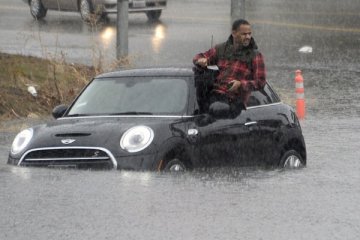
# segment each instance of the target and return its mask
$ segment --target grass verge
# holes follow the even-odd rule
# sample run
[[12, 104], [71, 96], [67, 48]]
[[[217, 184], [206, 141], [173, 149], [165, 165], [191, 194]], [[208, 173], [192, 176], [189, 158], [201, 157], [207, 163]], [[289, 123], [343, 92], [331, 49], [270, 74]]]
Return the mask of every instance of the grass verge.
[[[92, 67], [74, 64], [68, 64], [64, 61], [53, 61], [29, 56], [15, 55], [0, 53], [0, 121], [25, 118], [30, 117], [40, 117], [49, 116], [53, 107], [61, 103], [69, 104], [90, 79], [92, 79], [98, 72]], [[35, 87], [37, 94], [36, 98], [27, 90], [31, 86]]]

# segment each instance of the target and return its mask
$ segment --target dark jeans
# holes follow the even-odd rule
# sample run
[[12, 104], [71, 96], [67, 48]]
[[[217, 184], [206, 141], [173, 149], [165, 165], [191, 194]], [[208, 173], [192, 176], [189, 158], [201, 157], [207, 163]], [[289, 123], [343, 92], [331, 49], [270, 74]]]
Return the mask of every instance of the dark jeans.
[[245, 105], [243, 103], [239, 98], [235, 99], [232, 99], [227, 96], [227, 95], [215, 92], [212, 92], [209, 98], [209, 105], [210, 107], [212, 103], [216, 102], [220, 102], [228, 104], [230, 110], [228, 115], [222, 116], [225, 118], [236, 118], [241, 112], [241, 111], [245, 109]]

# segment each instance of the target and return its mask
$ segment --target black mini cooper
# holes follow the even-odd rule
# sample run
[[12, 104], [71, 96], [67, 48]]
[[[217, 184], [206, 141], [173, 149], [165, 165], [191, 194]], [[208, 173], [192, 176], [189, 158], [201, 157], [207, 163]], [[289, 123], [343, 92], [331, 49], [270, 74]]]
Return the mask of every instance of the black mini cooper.
[[213, 73], [195, 73], [192, 69], [164, 68], [149, 69], [126, 70], [102, 74], [93, 79], [84, 89], [70, 106], [60, 105], [53, 110], [53, 115], [56, 120], [21, 131], [14, 139], [7, 163], [22, 166], [36, 166], [82, 168], [101, 168], [135, 170], [182, 171], [206, 167], [263, 165], [268, 166], [298, 168], [306, 165], [306, 148], [300, 125], [293, 109], [280, 101], [279, 97], [268, 84], [262, 90], [252, 92], [247, 108], [234, 118], [223, 117], [229, 109], [226, 104], [219, 104], [215, 107], [210, 106], [206, 107], [206, 98]]

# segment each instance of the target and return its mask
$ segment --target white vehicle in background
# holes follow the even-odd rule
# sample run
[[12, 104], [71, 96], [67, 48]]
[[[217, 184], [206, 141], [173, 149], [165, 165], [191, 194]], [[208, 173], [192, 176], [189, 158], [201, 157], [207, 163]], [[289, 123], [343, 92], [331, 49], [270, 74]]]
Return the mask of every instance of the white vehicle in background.
[[[82, 19], [87, 22], [91, 21], [93, 19], [97, 20], [105, 16], [110, 13], [117, 13], [117, 0], [22, 0], [30, 5], [30, 12], [32, 16], [36, 19], [41, 19], [45, 17], [47, 13], [47, 10], [66, 11], [80, 12]], [[129, 0], [129, 13], [145, 13], [150, 21], [155, 21], [159, 19], [162, 11], [166, 6], [168, 0]]]

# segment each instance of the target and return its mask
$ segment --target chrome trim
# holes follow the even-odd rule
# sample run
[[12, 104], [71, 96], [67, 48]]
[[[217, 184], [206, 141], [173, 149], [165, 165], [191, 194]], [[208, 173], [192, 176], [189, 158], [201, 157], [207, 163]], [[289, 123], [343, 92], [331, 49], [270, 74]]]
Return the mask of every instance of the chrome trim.
[[[55, 120], [80, 119], [99, 118], [190, 118], [195, 117], [192, 115], [101, 115], [97, 116], [89, 116], [69, 117], [62, 117]], [[280, 102], [276, 102], [278, 103], [274, 103], [256, 106], [247, 107], [246, 110], [257, 108], [265, 107], [270, 106], [279, 105], [284, 103]]]
[[[26, 161], [50, 161], [52, 160], [57, 161], [76, 160], [92, 160], [95, 158], [91, 157], [79, 157], [77, 158], [43, 158], [39, 159], [31, 158], [26, 159]], [[96, 159], [102, 160], [106, 160], [110, 158], [111, 157], [97, 157]]]
[[65, 117], [59, 118], [56, 120], [74, 119], [80, 119], [99, 118], [135, 118], [133, 117], [142, 118], [189, 118], [194, 116], [184, 115], [116, 115], [108, 116], [110, 115], [100, 115], [98, 116], [88, 116], [70, 117]]
[[246, 122], [244, 125], [246, 126], [258, 124], [257, 123], [256, 121], [249, 121], [251, 122]]
[[276, 103], [267, 104], [263, 105], [255, 106], [247, 107], [246, 110], [251, 109], [264, 107], [278, 105], [284, 104], [282, 102], [278, 102]]
[[[25, 152], [20, 159], [17, 165], [20, 166], [25, 157], [26, 156], [30, 153], [36, 151], [48, 150], [67, 149], [94, 149], [103, 151], [108, 154], [112, 163], [113, 163], [114, 169], [117, 169], [117, 162], [112, 153], [108, 150], [104, 148], [98, 147], [85, 147], [77, 146], [75, 147], [54, 147], [38, 148], [32, 149]], [[77, 159], [79, 159], [78, 157]]]
[[64, 144], [70, 144], [76, 141], [75, 139], [63, 139], [60, 141]]
[[[130, 153], [140, 152], [141, 151], [145, 149], [151, 144], [153, 140], [155, 135], [153, 130], [152, 128], [145, 125], [138, 125], [133, 127], [132, 127], [125, 131], [122, 136], [119, 143], [121, 148], [126, 151]], [[135, 129], [144, 128], [149, 131], [150, 134], [149, 139], [146, 144], [141, 147], [136, 149], [137, 150], [132, 149], [128, 149], [128, 148], [124, 146], [124, 139], [131, 133], [139, 131]]]

